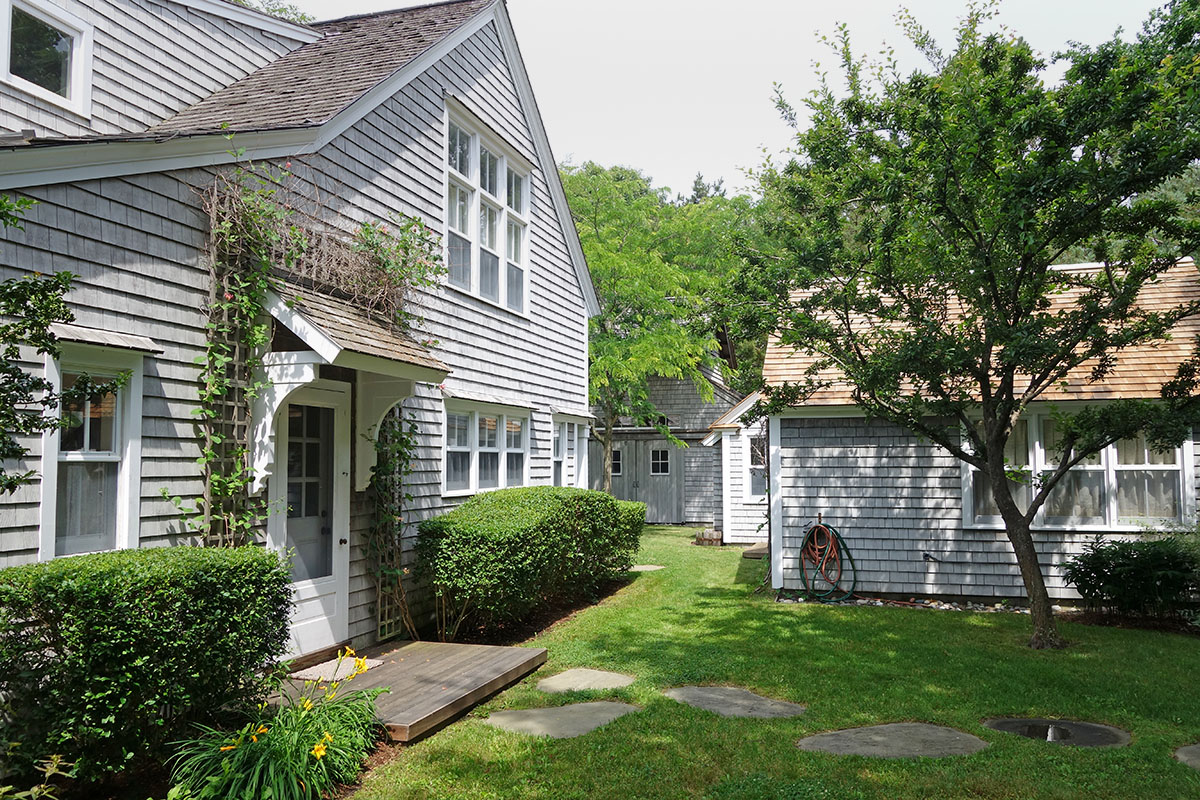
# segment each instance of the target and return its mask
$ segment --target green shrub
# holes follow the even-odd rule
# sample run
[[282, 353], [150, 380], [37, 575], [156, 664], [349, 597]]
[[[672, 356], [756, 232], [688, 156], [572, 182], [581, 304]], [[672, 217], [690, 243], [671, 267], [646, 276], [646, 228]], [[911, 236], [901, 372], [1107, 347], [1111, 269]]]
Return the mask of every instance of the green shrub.
[[[365, 659], [357, 659], [355, 670], [340, 681], [328, 684], [307, 680], [300, 692], [281, 691], [281, 704], [277, 709], [262, 705], [241, 729], [233, 732], [200, 725], [200, 736], [179, 743], [172, 776], [183, 796], [197, 800], [223, 800], [227, 798], [270, 798], [274, 800], [304, 800], [322, 797], [337, 784], [355, 781], [379, 728], [373, 700], [387, 689], [357, 691], [341, 694], [347, 683], [366, 670]], [[353, 652], [339, 653], [339, 666]]]
[[518, 619], [545, 602], [573, 594], [588, 594], [627, 571], [638, 548], [645, 507], [641, 504], [621, 504], [606, 493], [572, 488], [541, 486], [496, 491], [479, 495], [449, 513], [421, 523], [418, 550], [422, 570], [429, 576], [439, 603], [439, 630], [444, 638], [452, 639], [463, 619], [470, 615], [484, 624]]
[[[0, 692], [10, 709], [0, 720], [0, 739], [18, 742], [25, 757], [57, 752], [75, 764], [75, 776], [88, 779], [123, 770], [142, 760], [163, 758], [165, 742], [181, 737], [193, 720], [204, 719], [226, 707], [257, 702], [266, 691], [262, 675], [283, 652], [287, 640], [291, 590], [289, 572], [280, 554], [255, 547], [232, 549], [177, 547], [121, 551], [79, 556], [0, 570]], [[16, 770], [28, 772], [32, 764], [13, 763]]]
[[1068, 583], [1074, 585], [1084, 599], [1093, 607], [1122, 614], [1153, 616], [1173, 616], [1182, 613], [1192, 601], [1200, 586], [1197, 579], [1200, 563], [1194, 551], [1175, 537], [1137, 540], [1105, 540], [1098, 538], [1086, 546], [1084, 553], [1071, 558], [1061, 566]]

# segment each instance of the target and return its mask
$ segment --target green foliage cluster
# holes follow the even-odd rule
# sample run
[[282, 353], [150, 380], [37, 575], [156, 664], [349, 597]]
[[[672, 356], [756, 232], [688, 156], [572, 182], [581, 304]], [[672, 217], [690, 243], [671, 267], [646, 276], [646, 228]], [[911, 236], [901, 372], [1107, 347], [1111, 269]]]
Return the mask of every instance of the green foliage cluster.
[[0, 694], [9, 708], [0, 719], [0, 740], [21, 743], [11, 765], [19, 772], [32, 772], [33, 757], [56, 752], [74, 763], [74, 775], [87, 780], [122, 771], [149, 759], [162, 759], [167, 742], [180, 736], [192, 721], [206, 718], [224, 707], [259, 701], [265, 690], [262, 674], [272, 668], [285, 647], [291, 603], [290, 574], [279, 554], [260, 548], [208, 548], [176, 547], [118, 551], [73, 557], [0, 570]]
[[1107, 540], [1098, 538], [1086, 546], [1084, 552], [1069, 559], [1061, 567], [1068, 581], [1093, 608], [1125, 615], [1137, 615], [1153, 617], [1176, 617], [1195, 606], [1197, 593], [1200, 589], [1200, 559], [1194, 549], [1189, 547], [1177, 536], [1136, 540]]
[[451, 512], [421, 523], [417, 549], [422, 571], [429, 575], [438, 605], [439, 637], [451, 641], [466, 618], [484, 624], [516, 620], [547, 602], [575, 595], [587, 595], [627, 571], [638, 549], [645, 504], [620, 505], [607, 493], [564, 487], [536, 486], [482, 493]]
[[410, 579], [410, 570], [403, 565], [403, 535], [406, 525], [405, 512], [414, 496], [406, 489], [407, 477], [412, 473], [418, 443], [416, 422], [410, 419], [406, 421], [399, 410], [393, 410], [382, 422], [375, 441], [377, 461], [372, 473], [371, 484], [375, 502], [375, 513], [372, 526], [364, 544], [367, 558], [373, 566], [380, 600], [379, 615], [379, 639], [384, 640], [398, 635], [400, 626], [412, 640], [420, 639], [419, 630], [409, 605], [405, 581]]
[[[281, 686], [279, 707], [273, 708], [264, 703], [237, 732], [200, 725], [201, 735], [178, 743], [172, 775], [176, 794], [191, 800], [224, 800], [228, 798], [268, 798], [272, 800], [314, 800], [325, 796], [337, 785], [355, 781], [365, 758], [377, 740], [379, 728], [373, 700], [387, 689], [344, 691], [349, 682], [366, 670], [365, 659], [355, 659], [355, 668], [339, 680], [329, 683], [307, 680], [299, 692]], [[355, 655], [350, 649], [339, 653], [336, 674], [342, 674], [341, 663]]]

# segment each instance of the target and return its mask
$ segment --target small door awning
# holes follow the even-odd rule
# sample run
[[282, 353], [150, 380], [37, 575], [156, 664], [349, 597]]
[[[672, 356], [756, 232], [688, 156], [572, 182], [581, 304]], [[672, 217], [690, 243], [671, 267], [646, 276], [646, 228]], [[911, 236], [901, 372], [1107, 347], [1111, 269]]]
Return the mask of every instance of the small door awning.
[[385, 322], [357, 308], [350, 302], [282, 281], [276, 288], [267, 292], [267, 311], [330, 365], [360, 370], [390, 377], [439, 384], [449, 373], [449, 367], [428, 352], [426, 348]]

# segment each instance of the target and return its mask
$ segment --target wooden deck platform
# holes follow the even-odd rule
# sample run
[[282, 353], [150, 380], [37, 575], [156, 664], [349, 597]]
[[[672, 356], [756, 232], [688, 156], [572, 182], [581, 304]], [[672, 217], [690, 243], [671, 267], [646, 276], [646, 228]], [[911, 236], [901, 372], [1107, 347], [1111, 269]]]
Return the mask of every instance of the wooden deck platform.
[[354, 689], [389, 688], [390, 692], [381, 694], [376, 701], [377, 712], [393, 741], [407, 742], [427, 733], [534, 671], [548, 659], [544, 648], [490, 646], [420, 641], [380, 645], [360, 654], [385, 662], [354, 679], [351, 685]]

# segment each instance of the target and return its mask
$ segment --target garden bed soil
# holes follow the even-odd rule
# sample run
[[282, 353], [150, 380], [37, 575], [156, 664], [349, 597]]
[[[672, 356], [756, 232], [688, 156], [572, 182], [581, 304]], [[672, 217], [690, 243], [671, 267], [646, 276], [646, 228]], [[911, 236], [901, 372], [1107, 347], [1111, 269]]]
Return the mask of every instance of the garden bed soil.
[[602, 585], [596, 594], [567, 599], [538, 608], [522, 619], [513, 622], [461, 629], [455, 641], [468, 644], [480, 644], [509, 646], [518, 644], [570, 619], [576, 614], [602, 601], [630, 583], [630, 578], [621, 578]]

